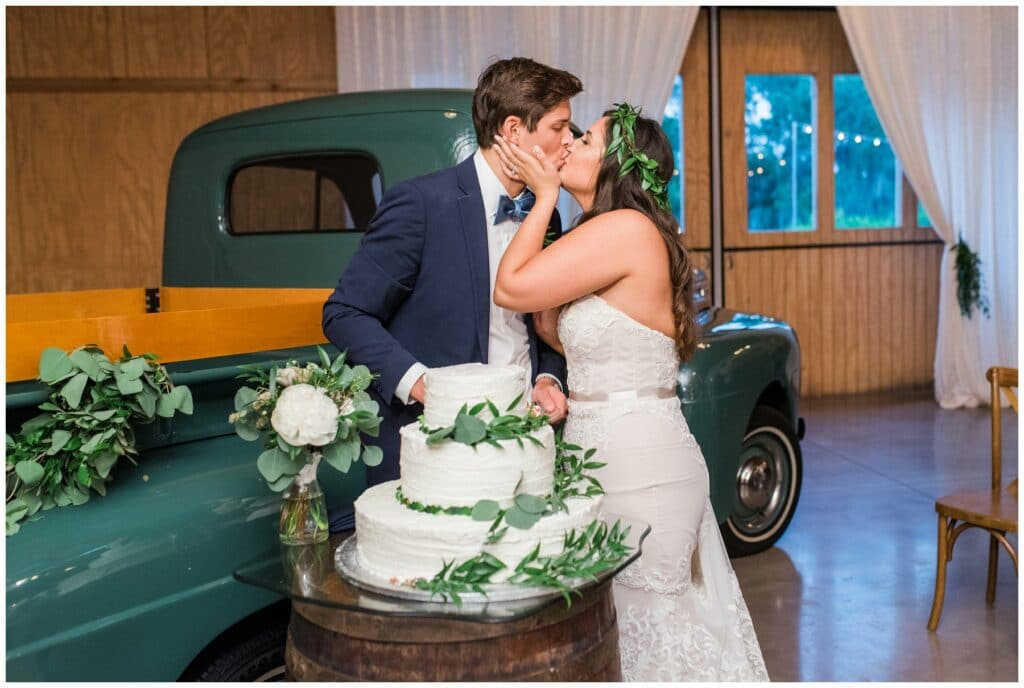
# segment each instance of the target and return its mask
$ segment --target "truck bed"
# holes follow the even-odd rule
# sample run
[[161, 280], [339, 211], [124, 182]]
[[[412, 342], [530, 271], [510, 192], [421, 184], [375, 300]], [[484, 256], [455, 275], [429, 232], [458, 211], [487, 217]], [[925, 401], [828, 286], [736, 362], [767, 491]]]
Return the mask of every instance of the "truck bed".
[[210, 288], [163, 287], [159, 291], [159, 312], [152, 312], [154, 300], [144, 289], [97, 290], [7, 295], [7, 334], [6, 379], [8, 383], [37, 377], [40, 353], [48, 346], [68, 350], [87, 344], [99, 345], [112, 359], [120, 356], [122, 345], [127, 345], [133, 354], [156, 353], [163, 364], [325, 343], [321, 327], [321, 307], [331, 291], [326, 289]]

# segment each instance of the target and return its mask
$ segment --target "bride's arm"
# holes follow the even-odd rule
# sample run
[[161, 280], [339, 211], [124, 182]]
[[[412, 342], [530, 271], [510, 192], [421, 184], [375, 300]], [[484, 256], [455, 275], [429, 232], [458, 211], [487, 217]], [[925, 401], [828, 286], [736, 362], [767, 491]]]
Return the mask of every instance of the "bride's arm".
[[612, 285], [644, 265], [637, 263], [641, 256], [655, 255], [644, 249], [650, 246], [657, 247], [662, 241], [653, 223], [640, 212], [626, 209], [604, 213], [569, 232], [545, 249], [543, 245], [544, 235], [557, 200], [559, 185], [558, 173], [537, 148], [532, 156], [499, 138], [496, 146], [507, 166], [516, 165], [520, 177], [534, 191], [537, 201], [504, 253], [497, 272], [493, 299], [496, 305], [519, 312], [536, 312], [564, 304]]

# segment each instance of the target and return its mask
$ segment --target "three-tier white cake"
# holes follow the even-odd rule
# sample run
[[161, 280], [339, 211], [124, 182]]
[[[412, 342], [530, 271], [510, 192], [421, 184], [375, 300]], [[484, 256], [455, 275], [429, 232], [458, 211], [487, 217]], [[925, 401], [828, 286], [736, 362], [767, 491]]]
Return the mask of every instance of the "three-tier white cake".
[[[509, 527], [496, 542], [488, 542], [492, 522], [475, 520], [467, 513], [446, 513], [442, 510], [462, 507], [464, 512], [482, 500], [494, 500], [503, 510], [511, 506], [518, 494], [548, 496], [554, 491], [556, 450], [553, 430], [546, 424], [530, 433], [534, 441], [503, 439], [493, 445], [482, 441], [472, 446], [448, 438], [432, 445], [418, 422], [401, 428], [400, 479], [369, 488], [355, 502], [357, 556], [361, 567], [374, 574], [401, 582], [435, 576], [448, 561], [462, 562], [486, 551], [507, 565], [490, 580], [498, 583], [508, 578], [517, 563], [539, 544], [541, 556], [557, 555], [562, 549], [566, 531], [581, 530], [601, 516], [601, 496], [565, 498], [566, 510], [546, 514], [527, 529]], [[451, 426], [463, 405], [472, 407], [488, 399], [502, 412], [524, 417], [529, 411], [525, 397], [510, 411], [506, 411], [526, 387], [523, 368], [475, 363], [432, 369], [426, 374], [424, 425], [431, 429]], [[494, 417], [485, 407], [477, 416], [486, 423]]]

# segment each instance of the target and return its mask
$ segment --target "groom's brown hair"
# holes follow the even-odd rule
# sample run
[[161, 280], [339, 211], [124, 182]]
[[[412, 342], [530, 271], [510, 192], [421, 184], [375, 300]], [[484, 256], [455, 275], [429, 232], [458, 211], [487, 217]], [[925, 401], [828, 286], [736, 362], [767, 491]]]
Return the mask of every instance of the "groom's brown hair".
[[481, 149], [491, 148], [505, 118], [515, 116], [521, 118], [529, 131], [533, 132], [543, 115], [582, 91], [583, 87], [579, 78], [566, 71], [550, 67], [528, 58], [516, 57], [494, 62], [480, 74], [474, 95], [472, 113], [478, 144]]

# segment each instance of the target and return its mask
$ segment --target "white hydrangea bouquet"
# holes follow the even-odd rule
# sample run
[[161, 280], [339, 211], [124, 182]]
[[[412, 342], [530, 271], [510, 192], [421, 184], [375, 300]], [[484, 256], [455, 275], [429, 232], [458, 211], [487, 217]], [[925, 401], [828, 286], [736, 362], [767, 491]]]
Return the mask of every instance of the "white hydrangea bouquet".
[[253, 366], [240, 366], [248, 372], [239, 377], [255, 387], [242, 386], [235, 395], [235, 412], [228, 417], [239, 436], [246, 441], [261, 440], [264, 449], [257, 459], [257, 468], [272, 490], [284, 493], [280, 531], [282, 541], [288, 544], [308, 544], [325, 540], [328, 534], [326, 507], [316, 477], [321, 458], [341, 473], [347, 473], [353, 463], [360, 460], [367, 466], [379, 465], [383, 457], [380, 447], [365, 445], [361, 436], [378, 437], [381, 420], [378, 404], [366, 392], [374, 377], [366, 366], [347, 366], [344, 351], [332, 362], [322, 347], [317, 347], [321, 363], [311, 362], [301, 366], [295, 359], [266, 370]]

